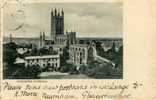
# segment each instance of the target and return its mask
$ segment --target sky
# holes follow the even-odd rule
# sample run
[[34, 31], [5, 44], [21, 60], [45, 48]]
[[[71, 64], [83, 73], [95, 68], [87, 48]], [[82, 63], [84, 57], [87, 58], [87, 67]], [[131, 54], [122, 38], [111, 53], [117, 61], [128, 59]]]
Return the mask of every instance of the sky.
[[122, 37], [123, 31], [123, 20], [122, 3], [30, 3], [26, 4], [7, 4], [5, 8], [4, 7], [3, 18], [3, 24], [4, 36], [9, 36], [10, 33], [14, 37], [38, 37], [40, 33], [40, 31], [45, 31], [46, 35], [49, 36], [50, 34], [50, 14], [51, 10], [55, 8], [60, 11], [63, 9], [64, 10], [65, 30], [70, 31], [76, 31], [78, 37]]

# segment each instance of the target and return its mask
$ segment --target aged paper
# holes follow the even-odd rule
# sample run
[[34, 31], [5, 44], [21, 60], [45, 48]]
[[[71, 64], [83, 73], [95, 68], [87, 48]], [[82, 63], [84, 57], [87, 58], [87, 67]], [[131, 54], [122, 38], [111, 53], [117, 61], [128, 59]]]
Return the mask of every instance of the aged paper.
[[153, 0], [107, 0], [94, 0], [90, 1], [84, 0], [83, 1], [79, 0], [74, 1], [68, 0], [61, 1], [51, 0], [2, 0], [0, 8], [1, 12], [0, 34], [1, 40], [1, 88], [1, 99], [4, 100], [69, 100], [156, 100], [156, 85], [155, 72], [156, 58], [155, 54], [156, 48], [154, 44], [156, 42], [155, 37], [156, 14], [155, 9], [156, 2]]

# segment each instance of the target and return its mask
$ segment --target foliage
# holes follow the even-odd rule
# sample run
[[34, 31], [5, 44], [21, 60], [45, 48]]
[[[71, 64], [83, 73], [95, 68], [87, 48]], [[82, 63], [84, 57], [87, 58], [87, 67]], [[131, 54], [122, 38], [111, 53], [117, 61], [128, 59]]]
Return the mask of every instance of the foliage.
[[96, 61], [91, 62], [88, 66], [86, 70], [86, 74], [91, 77], [98, 78], [104, 78], [111, 75], [112, 67], [113, 66], [109, 63], [104, 62], [100, 62], [95, 60]]
[[[4, 44], [3, 49], [3, 60], [4, 64], [3, 71], [4, 69], [3, 73], [3, 77], [6, 79], [11, 79], [9, 78], [13, 79], [22, 78], [22, 79], [25, 78], [37, 78], [38, 74], [42, 71], [41, 70], [39, 65], [36, 65], [24, 67], [24, 64], [20, 65], [18, 64], [14, 64], [15, 60], [17, 57], [24, 58], [25, 55], [19, 54], [18, 53], [16, 50], [19, 46], [14, 43], [15, 42], [9, 42], [11, 43]], [[31, 52], [34, 53], [32, 52], [36, 53], [37, 51], [35, 47], [33, 51]], [[29, 53], [31, 53], [30, 51]]]
[[21, 66], [16, 72], [14, 76], [15, 78], [24, 79], [35, 79], [40, 78], [38, 76], [41, 72], [41, 67], [38, 65], [33, 65], [31, 66], [29, 65], [25, 67]]
[[67, 72], [71, 74], [78, 74], [77, 66], [76, 66], [72, 64], [68, 63], [65, 65], [60, 67], [59, 70], [61, 72]]
[[101, 44], [96, 45], [96, 47], [98, 55], [100, 55], [100, 56], [112, 61], [113, 62], [115, 63], [116, 67], [120, 67], [118, 66], [123, 64], [122, 60], [123, 60], [122, 56], [123, 58], [123, 46], [120, 47], [118, 52], [115, 51], [115, 44], [114, 42], [112, 46], [110, 50], [109, 48], [109, 50], [105, 52], [102, 47]]
[[72, 74], [78, 74], [77, 66], [73, 65], [71, 65], [69, 69], [69, 73]]
[[42, 72], [51, 71], [57, 71], [57, 68], [54, 68], [54, 67], [50, 65], [50, 64], [49, 62], [46, 66], [45, 64], [43, 69], [42, 67]]
[[79, 69], [79, 72], [83, 74], [85, 74], [87, 70], [88, 66], [84, 65], [81, 65]]
[[14, 62], [18, 54], [17, 55], [16, 47], [17, 45], [16, 44], [11, 42], [12, 43], [8, 43], [3, 46], [3, 61], [9, 64], [13, 65]]
[[65, 66], [61, 66], [59, 69], [60, 72], [69, 72], [70, 69], [68, 68], [71, 66], [63, 65]]
[[14, 72], [15, 72], [17, 68], [14, 64], [15, 60], [16, 59], [18, 54], [16, 50], [17, 45], [13, 42], [9, 42], [11, 43], [4, 44], [3, 49], [3, 60], [4, 64], [3, 71], [4, 69], [3, 73], [4, 71], [3, 76], [5, 78], [10, 78]]

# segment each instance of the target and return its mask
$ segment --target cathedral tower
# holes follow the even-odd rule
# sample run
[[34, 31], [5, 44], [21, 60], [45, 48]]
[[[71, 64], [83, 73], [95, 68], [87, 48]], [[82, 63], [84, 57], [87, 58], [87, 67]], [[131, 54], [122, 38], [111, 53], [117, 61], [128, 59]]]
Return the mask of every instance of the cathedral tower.
[[55, 9], [54, 12], [52, 9], [51, 14], [51, 40], [55, 41], [56, 36], [59, 35], [64, 34], [64, 14], [63, 10], [60, 12]]

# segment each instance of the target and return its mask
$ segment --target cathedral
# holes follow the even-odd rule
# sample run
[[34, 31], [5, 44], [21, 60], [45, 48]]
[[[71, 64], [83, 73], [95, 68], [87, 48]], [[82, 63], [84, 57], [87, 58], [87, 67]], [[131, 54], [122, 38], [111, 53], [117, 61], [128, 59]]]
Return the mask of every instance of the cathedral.
[[69, 32], [64, 32], [64, 13], [63, 9], [62, 11], [57, 11], [55, 8], [54, 12], [52, 9], [51, 14], [51, 22], [50, 20], [51, 27], [51, 31], [49, 37], [46, 37], [44, 32], [40, 32], [39, 47], [40, 48], [46, 47], [47, 48], [54, 48], [52, 49], [60, 53], [61, 55], [62, 53], [63, 48], [67, 46], [68, 45], [75, 44], [76, 42], [76, 32], [71, 31]]
[[62, 11], [57, 11], [55, 8], [54, 12], [52, 9], [51, 14], [51, 22], [50, 20], [51, 27], [51, 31], [49, 37], [45, 36], [45, 34], [44, 32], [40, 33], [39, 44], [39, 48], [48, 48], [48, 49], [52, 48], [52, 50], [57, 52], [60, 55], [64, 54], [63, 53], [63, 49], [66, 47], [70, 48], [69, 49], [69, 62], [72, 62], [77, 65], [83, 64], [87, 64], [87, 49], [88, 47], [86, 45], [80, 44], [77, 43], [76, 34], [77, 33], [73, 31], [67, 32], [69, 31], [65, 32], [64, 31], [64, 13], [63, 9]]
[[[71, 31], [69, 32], [64, 32], [64, 11], [59, 11], [55, 9], [51, 11], [51, 22], [50, 20], [51, 27], [51, 31], [49, 37], [45, 36], [45, 34], [44, 32], [40, 32], [39, 43], [39, 48], [46, 48], [50, 50], [51, 49], [56, 52], [60, 55], [64, 54], [63, 53], [63, 49], [66, 47], [68, 48], [69, 56], [68, 62], [72, 63], [76, 65], [83, 65], [81, 64], [87, 65], [87, 64], [91, 58], [92, 59], [96, 58], [97, 54], [96, 53], [96, 46], [94, 42], [92, 41], [100, 41], [96, 39], [92, 40], [85, 40], [83, 41], [88, 43], [81, 43], [79, 39], [76, 36], [76, 32]], [[112, 40], [108, 40], [108, 42], [112, 43]], [[121, 41], [120, 39], [119, 42], [119, 44], [122, 44]], [[116, 41], [115, 39], [115, 42], [119, 41], [118, 40]], [[104, 39], [104, 43], [106, 42]]]

